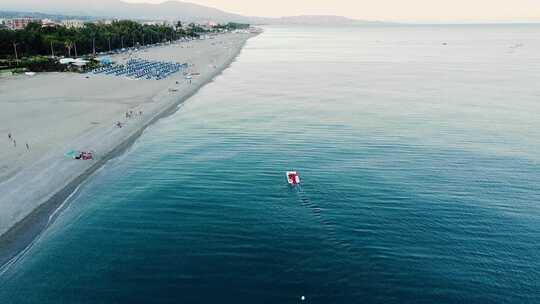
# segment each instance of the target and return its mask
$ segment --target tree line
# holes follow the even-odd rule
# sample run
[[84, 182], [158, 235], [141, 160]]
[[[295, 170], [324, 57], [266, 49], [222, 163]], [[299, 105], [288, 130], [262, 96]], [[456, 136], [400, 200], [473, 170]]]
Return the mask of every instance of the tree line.
[[[179, 39], [185, 37], [198, 37], [200, 33], [209, 31], [193, 23], [184, 28], [179, 21], [175, 26], [157, 25], [145, 25], [129, 20], [119, 20], [109, 24], [101, 23], [86, 23], [82, 28], [70, 28], [63, 26], [44, 27], [37, 23], [30, 23], [25, 29], [17, 30], [0, 29], [0, 58], [13, 60], [38, 55], [63, 56], [78, 56], [110, 51], [117, 49], [132, 47]], [[238, 25], [231, 25], [228, 27], [235, 27]], [[221, 25], [215, 29], [222, 29]]]

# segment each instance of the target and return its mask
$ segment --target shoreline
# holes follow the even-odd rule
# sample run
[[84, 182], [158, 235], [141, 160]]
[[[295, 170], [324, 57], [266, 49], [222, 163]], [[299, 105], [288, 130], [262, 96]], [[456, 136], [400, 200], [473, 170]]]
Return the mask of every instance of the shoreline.
[[[238, 47], [227, 55], [226, 60], [208, 74], [203, 76], [192, 86], [188, 86], [186, 90], [179, 92], [180, 96], [176, 96], [151, 115], [149, 119], [132, 130], [117, 144], [96, 159], [88, 166], [79, 166], [78, 171], [73, 178], [67, 180], [59, 189], [51, 191], [48, 198], [36, 204], [30, 212], [14, 223], [4, 232], [0, 231], [0, 270], [7, 266], [31, 245], [36, 239], [61, 213], [63, 206], [86, 180], [110, 160], [124, 153], [142, 134], [146, 129], [162, 118], [169, 116], [178, 111], [180, 105], [194, 95], [207, 84], [211, 82], [231, 65], [242, 51], [249, 39], [256, 37], [259, 33], [248, 35]], [[171, 93], [168, 88], [157, 93], [154, 97], [166, 94], [166, 96], [159, 101], [166, 102]]]

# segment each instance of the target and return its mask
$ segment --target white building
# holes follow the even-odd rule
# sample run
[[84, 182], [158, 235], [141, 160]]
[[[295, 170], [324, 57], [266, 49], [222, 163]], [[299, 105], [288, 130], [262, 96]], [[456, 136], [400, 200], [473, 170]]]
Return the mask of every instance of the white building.
[[64, 20], [62, 21], [62, 25], [68, 28], [80, 28], [84, 27], [84, 23], [82, 20], [72, 19], [70, 20]]
[[60, 24], [55, 21], [50, 19], [42, 19], [41, 21], [42, 27], [53, 27], [58, 25]]
[[146, 21], [141, 23], [144, 25], [148, 25], [155, 26], [155, 25], [166, 26], [170, 24], [168, 23], [170, 22], [161, 20], [158, 20], [154, 21]]

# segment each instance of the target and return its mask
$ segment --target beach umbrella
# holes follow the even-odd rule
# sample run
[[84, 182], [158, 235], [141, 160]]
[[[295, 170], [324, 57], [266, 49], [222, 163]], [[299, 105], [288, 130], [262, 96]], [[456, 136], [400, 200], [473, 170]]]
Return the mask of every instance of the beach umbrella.
[[112, 59], [109, 57], [101, 57], [96, 59], [103, 64], [110, 65], [108, 64], [112, 64]]
[[67, 151], [64, 155], [64, 156], [72, 158], [78, 155], [78, 152], [74, 150], [71, 150]]

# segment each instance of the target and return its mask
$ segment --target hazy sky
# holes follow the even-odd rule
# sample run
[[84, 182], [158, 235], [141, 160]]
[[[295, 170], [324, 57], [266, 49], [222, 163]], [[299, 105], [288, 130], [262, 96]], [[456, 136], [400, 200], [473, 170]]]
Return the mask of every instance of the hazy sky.
[[[443, 21], [540, 21], [540, 0], [190, 0], [190, 2], [218, 8], [231, 12], [254, 16], [267, 16], [271, 17], [307, 14], [328, 14], [345, 16], [358, 19], [408, 21]], [[122, 0], [129, 2], [143, 2], [154, 3], [165, 2], [165, 0]]]

